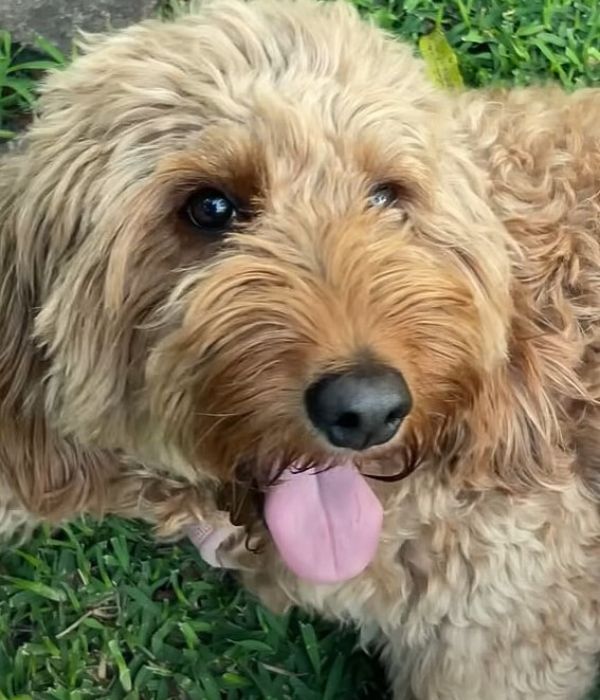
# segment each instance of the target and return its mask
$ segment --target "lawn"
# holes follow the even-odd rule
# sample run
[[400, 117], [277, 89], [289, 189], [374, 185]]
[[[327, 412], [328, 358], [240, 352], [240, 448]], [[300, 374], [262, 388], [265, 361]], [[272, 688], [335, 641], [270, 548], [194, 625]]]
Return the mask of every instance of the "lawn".
[[[110, 519], [101, 524], [85, 521], [55, 532], [44, 530], [25, 546], [0, 549], [0, 700], [77, 700], [101, 698], [158, 700], [183, 697], [192, 700], [248, 699], [339, 700], [385, 698], [385, 684], [376, 661], [356, 649], [355, 636], [294, 613], [284, 618], [272, 616], [239, 591], [232, 580], [220, 572], [207, 571], [190, 545], [157, 546], [144, 526]], [[397, 1], [355, 0], [360, 8], [383, 26], [414, 43], [437, 27], [442, 29], [449, 45], [438, 56], [443, 65], [455, 52], [464, 81], [470, 85], [527, 83], [553, 79], [570, 88], [600, 81], [600, 8], [598, 0], [415, 0]], [[64, 63], [67, 59], [42, 40], [32, 52], [12, 44], [9, 34], [0, 30], [0, 140], [6, 140], [27, 121], [40, 71]]]

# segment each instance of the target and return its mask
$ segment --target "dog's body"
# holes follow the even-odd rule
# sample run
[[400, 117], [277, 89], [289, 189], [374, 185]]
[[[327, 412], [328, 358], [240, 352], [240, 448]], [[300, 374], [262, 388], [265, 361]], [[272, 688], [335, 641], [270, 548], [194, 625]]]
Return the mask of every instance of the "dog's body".
[[[0, 355], [0, 498], [3, 531], [38, 517], [65, 516], [84, 510], [142, 514], [173, 529], [211, 508], [211, 485], [241, 471], [266, 484], [284, 460], [331, 464], [349, 459], [368, 472], [403, 473], [406, 479], [374, 485], [385, 508], [383, 532], [375, 560], [361, 575], [344, 584], [311, 585], [291, 575], [268, 540], [262, 554], [241, 553], [247, 583], [268, 602], [292, 602], [359, 625], [366, 638], [382, 643], [398, 700], [579, 700], [592, 684], [600, 641], [600, 517], [596, 493], [600, 460], [600, 90], [566, 95], [555, 88], [451, 95], [434, 90], [408, 50], [365, 25], [344, 5], [233, 3], [209, 5], [200, 15], [169, 25], [149, 23], [98, 43], [68, 71], [49, 79], [39, 118], [18, 153], [4, 160], [0, 172], [0, 309], [5, 340]], [[305, 411], [305, 391], [317, 381], [380, 364], [411, 396], [396, 436], [368, 450], [333, 443]], [[230, 226], [217, 234], [214, 217], [231, 207]]]

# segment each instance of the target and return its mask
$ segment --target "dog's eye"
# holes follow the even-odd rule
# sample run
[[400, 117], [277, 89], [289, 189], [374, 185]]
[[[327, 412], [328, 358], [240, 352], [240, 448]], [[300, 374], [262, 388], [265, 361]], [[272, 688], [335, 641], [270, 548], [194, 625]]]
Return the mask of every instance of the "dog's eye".
[[216, 188], [205, 188], [194, 193], [188, 200], [184, 212], [191, 224], [202, 231], [211, 234], [220, 234], [225, 232], [235, 221], [237, 214], [236, 206], [226, 194]]
[[383, 208], [393, 206], [396, 202], [398, 197], [395, 188], [387, 184], [379, 185], [372, 189], [368, 197], [368, 205], [375, 208]]

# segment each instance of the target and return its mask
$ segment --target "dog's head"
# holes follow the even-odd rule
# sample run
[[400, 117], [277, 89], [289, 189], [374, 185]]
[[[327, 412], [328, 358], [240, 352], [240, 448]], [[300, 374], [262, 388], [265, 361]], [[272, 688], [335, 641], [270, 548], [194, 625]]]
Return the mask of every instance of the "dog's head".
[[365, 23], [345, 4], [224, 0], [169, 24], [149, 22], [90, 44], [87, 53], [46, 82], [39, 116], [13, 161], [10, 230], [15, 232], [15, 263], [36, 308], [35, 333], [47, 370], [46, 409], [60, 430], [192, 478], [210, 475], [227, 480], [241, 464], [257, 478], [270, 478], [277, 465], [406, 453], [430, 441], [449, 417], [465, 409], [481, 381], [505, 355], [509, 312], [508, 261], [504, 230], [485, 203], [485, 183], [473, 161], [465, 134], [453, 119], [448, 99], [430, 86], [411, 51]]

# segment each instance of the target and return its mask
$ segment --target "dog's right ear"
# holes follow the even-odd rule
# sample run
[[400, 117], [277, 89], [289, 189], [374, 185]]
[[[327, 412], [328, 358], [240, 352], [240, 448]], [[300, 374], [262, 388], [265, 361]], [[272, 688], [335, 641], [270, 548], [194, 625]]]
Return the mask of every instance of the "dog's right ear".
[[59, 486], [64, 485], [64, 477], [80, 468], [81, 464], [62, 455], [57, 443], [53, 446], [43, 416], [43, 366], [32, 337], [36, 291], [32, 275], [26, 274], [32, 260], [18, 254], [18, 222], [20, 210], [25, 204], [20, 195], [21, 168], [27, 159], [27, 151], [23, 150], [0, 157], [0, 467], [0, 512], [14, 513], [9, 517], [0, 517], [0, 536], [10, 536], [20, 528], [35, 523], [44, 510], [52, 511], [55, 505], [47, 505], [53, 499], [62, 506], [70, 500]]
[[1, 330], [0, 343], [0, 426], [7, 413], [13, 411], [17, 403], [23, 399], [24, 388], [37, 373], [36, 368], [35, 349], [32, 343], [31, 335], [35, 302], [35, 290], [32, 283], [34, 277], [27, 275], [19, 275], [18, 270], [26, 267], [32, 262], [17, 253], [18, 184], [21, 160], [25, 157], [16, 153], [6, 155], [0, 159], [0, 326]]

